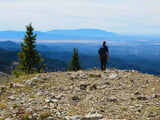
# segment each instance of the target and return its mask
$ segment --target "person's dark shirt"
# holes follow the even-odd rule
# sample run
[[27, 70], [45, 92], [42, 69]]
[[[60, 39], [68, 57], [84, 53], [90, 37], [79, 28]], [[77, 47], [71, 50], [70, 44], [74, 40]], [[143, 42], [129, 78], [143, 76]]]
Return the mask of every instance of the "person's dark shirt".
[[107, 50], [105, 51], [108, 52], [108, 46], [104, 45], [101, 46], [103, 47]]

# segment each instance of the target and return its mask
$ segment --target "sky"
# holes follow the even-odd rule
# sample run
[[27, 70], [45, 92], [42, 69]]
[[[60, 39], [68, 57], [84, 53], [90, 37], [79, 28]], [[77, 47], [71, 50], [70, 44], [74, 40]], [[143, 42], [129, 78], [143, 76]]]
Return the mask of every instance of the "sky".
[[155, 34], [160, 35], [160, 0], [0, 0], [0, 31], [11, 30], [21, 31], [25, 31], [25, 26], [31, 22], [35, 30], [42, 31], [48, 31], [58, 29], [77, 29], [86, 28], [99, 29], [111, 32], [122, 34]]

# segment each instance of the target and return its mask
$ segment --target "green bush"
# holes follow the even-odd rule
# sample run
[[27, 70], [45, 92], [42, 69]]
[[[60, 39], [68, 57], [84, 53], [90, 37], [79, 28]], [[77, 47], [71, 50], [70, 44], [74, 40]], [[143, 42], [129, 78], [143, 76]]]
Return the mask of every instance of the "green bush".
[[49, 117], [50, 116], [52, 115], [49, 113], [42, 113], [44, 114], [40, 114], [39, 118], [41, 119], [39, 120], [44, 120], [44, 119]]
[[14, 78], [18, 78], [21, 74], [22, 76], [22, 72], [21, 72], [16, 69], [14, 70], [12, 70], [12, 74]]

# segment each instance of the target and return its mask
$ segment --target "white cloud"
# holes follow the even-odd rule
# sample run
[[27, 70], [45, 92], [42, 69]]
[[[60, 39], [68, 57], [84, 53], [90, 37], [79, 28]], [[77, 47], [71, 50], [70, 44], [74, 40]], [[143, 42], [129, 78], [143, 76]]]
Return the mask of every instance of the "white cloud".
[[[0, 11], [4, 11], [0, 13], [0, 21], [6, 20], [10, 24], [4, 23], [7, 29], [20, 30], [24, 30], [25, 28], [24, 26], [32, 21], [34, 27], [38, 30], [47, 31], [45, 30], [60, 29], [65, 29], [88, 28], [96, 28], [114, 32], [135, 33], [138, 31], [138, 33], [150, 33], [148, 32], [156, 33], [160, 33], [160, 30], [156, 30], [158, 26], [160, 29], [160, 21], [159, 23], [160, 15], [160, 0], [0, 0]], [[4, 26], [0, 30], [5, 30]], [[154, 26], [156, 28], [154, 31]], [[2, 25], [1, 21], [0, 25]]]

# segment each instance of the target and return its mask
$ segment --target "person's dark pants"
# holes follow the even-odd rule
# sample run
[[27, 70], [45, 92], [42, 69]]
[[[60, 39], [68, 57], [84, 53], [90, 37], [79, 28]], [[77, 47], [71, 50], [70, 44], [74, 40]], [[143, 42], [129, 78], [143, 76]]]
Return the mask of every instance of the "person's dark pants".
[[102, 71], [106, 69], [107, 61], [107, 56], [103, 57], [100, 57], [101, 67]]

